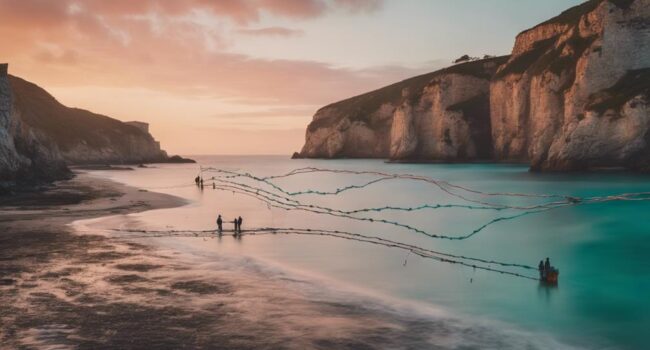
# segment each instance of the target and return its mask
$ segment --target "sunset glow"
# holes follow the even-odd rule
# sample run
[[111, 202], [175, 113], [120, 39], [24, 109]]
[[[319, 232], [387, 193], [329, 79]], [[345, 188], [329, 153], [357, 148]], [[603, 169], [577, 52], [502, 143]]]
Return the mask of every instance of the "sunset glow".
[[64, 104], [83, 108], [122, 120], [139, 120], [151, 123], [152, 133], [170, 153], [194, 154], [288, 154], [299, 149], [304, 140], [304, 130], [316, 110], [326, 104], [402, 79], [442, 67], [460, 55], [506, 54], [510, 51], [514, 36], [520, 31], [580, 1], [494, 1], [487, 4], [477, 1], [448, 1], [310, 0], [74, 1], [0, 0], [0, 31], [4, 44], [0, 48], [0, 61], [9, 62], [11, 74], [27, 79], [45, 88]]

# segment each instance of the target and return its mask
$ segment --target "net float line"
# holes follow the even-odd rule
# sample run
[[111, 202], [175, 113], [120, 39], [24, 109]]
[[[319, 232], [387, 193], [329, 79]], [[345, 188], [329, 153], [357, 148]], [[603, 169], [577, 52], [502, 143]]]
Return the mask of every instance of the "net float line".
[[[304, 235], [332, 237], [404, 250], [421, 257], [451, 264], [456, 264], [467, 267], [534, 280], [539, 278], [529, 276], [522, 273], [492, 267], [488, 265], [497, 265], [502, 267], [519, 268], [527, 270], [536, 270], [536, 267], [520, 264], [499, 262], [494, 260], [483, 259], [451, 254], [432, 250], [416, 246], [377, 237], [342, 231], [311, 229], [283, 228], [272, 228], [267, 227], [241, 231], [236, 235], [243, 236], [270, 235], [282, 234], [293, 235]], [[116, 232], [137, 233], [141, 235], [127, 235], [120, 237], [110, 237], [114, 239], [159, 238], [178, 238], [214, 238], [218, 231], [212, 230], [164, 230], [112, 229], [111, 231]]]

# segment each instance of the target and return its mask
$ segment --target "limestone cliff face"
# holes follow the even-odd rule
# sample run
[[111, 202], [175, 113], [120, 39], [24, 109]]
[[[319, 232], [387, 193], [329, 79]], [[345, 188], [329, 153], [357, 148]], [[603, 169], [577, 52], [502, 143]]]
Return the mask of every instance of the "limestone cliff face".
[[301, 157], [371, 157], [401, 159], [463, 160], [468, 159], [487, 159], [490, 155], [489, 80], [499, 66], [508, 57], [499, 57], [461, 64], [445, 69], [413, 78], [346, 100], [326, 106], [317, 112], [307, 130], [305, 145], [300, 153]]
[[53, 180], [65, 177], [69, 174], [57, 147], [47, 137], [24, 122], [20, 111], [15, 107], [13, 94], [7, 73], [7, 64], [0, 64], [0, 189], [5, 189], [16, 185], [36, 182]]
[[491, 123], [495, 158], [499, 160], [529, 161], [534, 170], [581, 170], [596, 167], [621, 166], [631, 168], [645, 167], [650, 157], [650, 147], [647, 143], [648, 125], [648, 100], [650, 83], [650, 0], [594, 1], [587, 2], [519, 35], [509, 61], [499, 69], [490, 86]]
[[620, 167], [650, 171], [650, 117], [648, 113], [650, 96], [650, 0], [590, 0], [518, 35], [511, 56], [467, 63], [411, 79], [359, 96], [327, 106], [317, 112], [307, 131], [306, 142], [300, 157], [371, 157], [452, 161], [484, 159], [530, 163], [533, 170], [583, 170], [601, 167]]
[[111, 163], [113, 164], [155, 162], [162, 162], [168, 159], [167, 154], [161, 150], [159, 144], [142, 125], [131, 123], [126, 123], [81, 109], [69, 108], [61, 104], [53, 97], [43, 89], [18, 77], [9, 76], [9, 80], [14, 97], [14, 108], [22, 116], [22, 120], [34, 130], [46, 136], [54, 143], [67, 164]]

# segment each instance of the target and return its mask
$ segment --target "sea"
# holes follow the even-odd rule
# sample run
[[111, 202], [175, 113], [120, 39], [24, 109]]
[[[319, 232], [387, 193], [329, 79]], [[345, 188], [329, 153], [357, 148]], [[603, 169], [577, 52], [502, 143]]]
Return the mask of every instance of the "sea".
[[[290, 159], [284, 156], [196, 156], [197, 164], [158, 164], [127, 171], [94, 171], [90, 174], [143, 189], [182, 197], [185, 206], [76, 222], [72, 224], [80, 231], [134, 237], [205, 261], [224, 261], [280, 282], [288, 289], [301, 290], [305, 298], [341, 300], [374, 310], [382, 309], [381, 318], [418, 318], [432, 321], [407, 330], [409, 334], [427, 341], [403, 348], [481, 349], [486, 348], [538, 349], [576, 348], [599, 349], [647, 349], [650, 326], [650, 203], [643, 192], [650, 192], [650, 176], [619, 172], [556, 174], [530, 173], [524, 164], [409, 164], [357, 159], [328, 160]], [[539, 282], [537, 264], [546, 258], [560, 271], [557, 286]], [[350, 237], [370, 237], [401, 244], [376, 244], [363, 239], [348, 239], [321, 233], [345, 232]], [[233, 219], [242, 216], [243, 236], [232, 236]], [[213, 232], [217, 215], [223, 216], [225, 231], [221, 236]], [[396, 348], [370, 338], [366, 339], [367, 348]], [[318, 312], [305, 316], [301, 322], [318, 322]], [[417, 249], [404, 249], [405, 245], [437, 253], [422, 257]], [[203, 189], [194, 182], [196, 175], [204, 179]], [[138, 238], [142, 233], [158, 235], [154, 238]], [[297, 169], [310, 169], [283, 176]]]

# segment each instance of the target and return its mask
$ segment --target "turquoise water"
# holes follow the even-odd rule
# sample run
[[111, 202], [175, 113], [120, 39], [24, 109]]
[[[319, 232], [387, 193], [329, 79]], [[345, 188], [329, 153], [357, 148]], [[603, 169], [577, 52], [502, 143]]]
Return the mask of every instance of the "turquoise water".
[[[179, 238], [179, 246], [250, 257], [377, 294], [401, 300], [422, 302], [467, 318], [494, 321], [532, 334], [548, 336], [564, 344], [580, 347], [634, 349], [647, 348], [644, 331], [650, 328], [650, 222], [647, 218], [650, 201], [612, 202], [565, 207], [493, 224], [470, 239], [459, 241], [436, 240], [392, 225], [354, 221], [306, 212], [273, 209], [253, 198], [205, 187], [203, 191], [191, 185], [199, 165], [162, 165], [130, 172], [96, 172], [101, 175], [129, 184], [186, 198], [190, 204], [180, 208], [153, 211], [131, 216], [141, 229], [212, 229], [217, 212], [227, 221], [240, 215], [244, 218], [244, 229], [256, 227], [290, 227], [336, 229], [378, 236], [452, 253], [537, 266], [539, 260], [548, 256], [561, 271], [559, 286], [550, 288], [533, 281], [422, 259], [404, 251], [332, 238], [278, 235], [204, 241]], [[630, 192], [650, 191], [650, 177], [622, 173], [554, 175], [530, 174], [524, 166], [485, 164], [460, 165], [426, 164], [389, 164], [376, 160], [290, 160], [283, 157], [251, 157], [196, 157], [201, 165], [248, 172], [262, 176], [275, 175], [306, 166], [425, 175], [482, 191], [557, 194], [579, 197], [601, 196]], [[432, 186], [405, 180], [392, 180], [345, 192], [338, 196], [302, 196], [301, 200], [340, 209], [350, 209], [388, 205], [409, 206], [431, 203], [459, 202]], [[372, 216], [407, 223], [432, 233], [461, 235], [502, 214], [484, 210], [439, 209], [414, 212], [381, 212]], [[291, 190], [310, 189], [331, 190], [353, 183], [360, 184], [372, 178], [367, 176], [312, 174], [277, 180], [279, 184]], [[512, 204], [531, 204], [541, 201], [522, 198], [495, 199]]]

